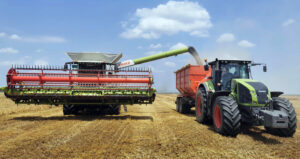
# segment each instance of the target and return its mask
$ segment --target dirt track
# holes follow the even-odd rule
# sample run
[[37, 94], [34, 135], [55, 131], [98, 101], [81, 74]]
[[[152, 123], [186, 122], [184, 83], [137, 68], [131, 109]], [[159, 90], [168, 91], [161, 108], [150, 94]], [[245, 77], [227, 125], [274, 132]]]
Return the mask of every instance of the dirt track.
[[[196, 122], [193, 113], [187, 115], [183, 115], [176, 112], [174, 102], [176, 95], [158, 95], [154, 104], [146, 106], [128, 106], [128, 112], [121, 111], [121, 115], [115, 116], [93, 116], [89, 117], [85, 116], [63, 116], [61, 107], [47, 106], [21, 105], [17, 106], [12, 102], [0, 94], [0, 158], [300, 158], [300, 126], [299, 121], [297, 131], [293, 138], [282, 138], [265, 133], [263, 127], [256, 127], [249, 129], [245, 129], [236, 138], [224, 137], [214, 132], [211, 126], [203, 125]], [[300, 97], [293, 96], [289, 96], [289, 98], [296, 108], [299, 120], [300, 118]]]

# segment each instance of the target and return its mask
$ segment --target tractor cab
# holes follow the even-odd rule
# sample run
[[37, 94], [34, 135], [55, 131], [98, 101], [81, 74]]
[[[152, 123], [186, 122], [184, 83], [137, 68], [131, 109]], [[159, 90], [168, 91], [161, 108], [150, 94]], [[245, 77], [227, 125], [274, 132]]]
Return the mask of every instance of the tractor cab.
[[220, 91], [225, 90], [230, 90], [231, 88], [232, 79], [249, 79], [250, 77], [250, 67], [251, 61], [231, 60], [219, 60], [217, 59], [214, 61], [207, 64], [212, 68], [212, 81], [214, 85], [216, 90]]

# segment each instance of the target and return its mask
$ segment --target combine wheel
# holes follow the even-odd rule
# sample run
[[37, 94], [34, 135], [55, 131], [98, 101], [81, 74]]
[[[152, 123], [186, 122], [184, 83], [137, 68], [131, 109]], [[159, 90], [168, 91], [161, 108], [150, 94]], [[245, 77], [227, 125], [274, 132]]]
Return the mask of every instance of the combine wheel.
[[69, 104], [63, 104], [63, 114], [66, 115], [72, 115], [72, 114], [76, 115], [77, 113], [77, 111], [76, 106]]
[[195, 100], [196, 120], [200, 123], [207, 123], [208, 119], [206, 110], [207, 106], [206, 107], [207, 96], [206, 96], [204, 88], [199, 88], [201, 89], [198, 89]]
[[119, 115], [120, 113], [121, 105], [110, 105], [109, 108], [109, 114], [112, 115]]
[[213, 108], [213, 122], [215, 131], [223, 135], [227, 136], [231, 136], [235, 137], [240, 131], [241, 123], [241, 119], [240, 110], [239, 112], [238, 106], [235, 100], [230, 97], [226, 96], [220, 96], [216, 98]]
[[292, 137], [296, 130], [297, 126], [297, 118], [296, 113], [293, 106], [289, 101], [288, 99], [277, 97], [273, 97], [273, 107], [275, 110], [279, 110], [287, 113], [288, 115], [289, 122], [288, 123], [288, 128], [280, 128], [278, 129], [265, 127], [267, 131], [268, 132], [272, 134], [284, 137]]

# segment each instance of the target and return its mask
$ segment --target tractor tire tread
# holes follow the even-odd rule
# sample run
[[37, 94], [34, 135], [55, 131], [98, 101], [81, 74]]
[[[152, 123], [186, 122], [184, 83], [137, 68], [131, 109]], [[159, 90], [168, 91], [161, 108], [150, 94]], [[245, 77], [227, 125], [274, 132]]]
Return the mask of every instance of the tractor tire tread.
[[226, 96], [219, 96], [215, 101], [219, 103], [223, 113], [223, 122], [222, 120], [223, 126], [219, 133], [226, 136], [231, 136], [235, 137], [240, 131], [241, 125], [241, 116], [240, 112], [238, 108], [238, 105], [235, 100], [230, 97]]
[[204, 88], [202, 87], [199, 88], [200, 92], [197, 92], [195, 100], [195, 107], [196, 107], [197, 100], [197, 96], [199, 95], [203, 96], [201, 97], [204, 105], [203, 106], [204, 108], [202, 113], [203, 115], [203, 117], [201, 118], [198, 116], [196, 111], [198, 110], [195, 109], [196, 119], [199, 123], [208, 124], [210, 123], [209, 117], [207, 115], [207, 96]]

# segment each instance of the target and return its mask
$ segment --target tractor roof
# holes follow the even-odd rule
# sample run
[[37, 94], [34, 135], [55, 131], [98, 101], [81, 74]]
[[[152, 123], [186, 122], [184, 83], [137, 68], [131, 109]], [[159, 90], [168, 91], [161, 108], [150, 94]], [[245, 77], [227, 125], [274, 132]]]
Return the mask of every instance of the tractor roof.
[[220, 60], [216, 59], [215, 61], [209, 62], [209, 65], [215, 65], [217, 61], [218, 62], [222, 64], [231, 63], [248, 64], [252, 62], [251, 61], [243, 60]]
[[118, 62], [121, 57], [122, 57], [122, 53], [118, 54], [99, 53], [86, 53], [80, 52], [82, 53], [67, 52], [69, 53], [66, 53], [71, 59], [73, 62], [88, 63], [114, 63]]

